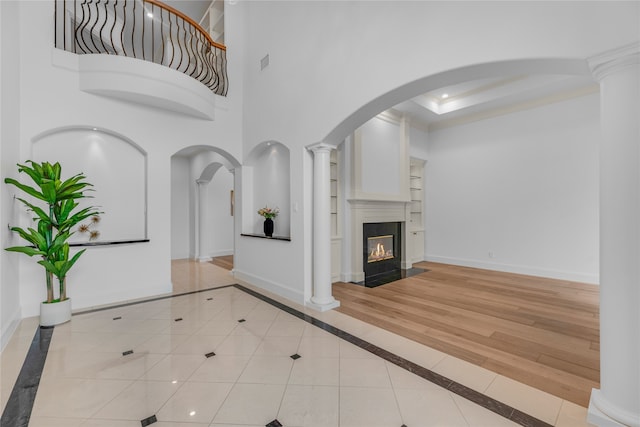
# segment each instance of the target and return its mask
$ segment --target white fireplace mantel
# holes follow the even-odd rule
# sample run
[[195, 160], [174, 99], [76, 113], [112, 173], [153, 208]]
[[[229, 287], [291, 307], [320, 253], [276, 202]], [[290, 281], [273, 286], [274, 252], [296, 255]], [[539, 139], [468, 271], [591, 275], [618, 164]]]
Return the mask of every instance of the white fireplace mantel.
[[351, 261], [350, 278], [347, 279], [354, 282], [361, 282], [365, 279], [363, 263], [363, 223], [397, 222], [401, 222], [401, 233], [402, 239], [401, 243], [402, 253], [401, 264], [403, 269], [411, 268], [411, 258], [407, 256], [408, 238], [407, 228], [406, 224], [409, 220], [410, 216], [410, 201], [358, 199], [348, 199], [351, 213]]

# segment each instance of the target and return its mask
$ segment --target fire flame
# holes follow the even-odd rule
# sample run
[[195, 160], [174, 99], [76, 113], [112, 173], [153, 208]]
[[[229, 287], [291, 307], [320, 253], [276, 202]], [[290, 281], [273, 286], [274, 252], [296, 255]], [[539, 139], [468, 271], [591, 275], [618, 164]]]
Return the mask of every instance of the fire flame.
[[385, 255], [386, 253], [384, 249], [384, 245], [381, 243], [377, 243], [377, 245], [375, 249], [373, 249], [370, 256], [373, 257], [380, 257]]

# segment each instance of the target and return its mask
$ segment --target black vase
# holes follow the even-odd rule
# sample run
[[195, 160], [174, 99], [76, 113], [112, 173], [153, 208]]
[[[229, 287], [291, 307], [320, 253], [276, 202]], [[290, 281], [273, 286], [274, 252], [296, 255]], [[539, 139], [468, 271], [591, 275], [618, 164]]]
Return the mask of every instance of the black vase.
[[274, 223], [272, 219], [268, 218], [266, 218], [264, 222], [264, 228], [263, 226], [265, 236], [270, 237], [272, 237], [274, 229]]

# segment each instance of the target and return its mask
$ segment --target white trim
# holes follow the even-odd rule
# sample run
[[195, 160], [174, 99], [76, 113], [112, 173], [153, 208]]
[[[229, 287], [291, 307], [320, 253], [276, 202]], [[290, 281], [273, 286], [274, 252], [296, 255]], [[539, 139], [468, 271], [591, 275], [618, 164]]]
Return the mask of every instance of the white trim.
[[233, 275], [238, 280], [246, 282], [257, 287], [288, 299], [299, 304], [304, 305], [304, 296], [302, 292], [284, 286], [276, 282], [270, 281], [247, 272], [239, 270], [234, 268]]
[[305, 306], [315, 310], [318, 311], [323, 312], [331, 310], [340, 306], [340, 302], [336, 300], [333, 300], [333, 301], [327, 304], [317, 304], [311, 301], [307, 301], [305, 302]]
[[[81, 311], [85, 311], [90, 309], [141, 300], [172, 294], [173, 284], [169, 281], [158, 285], [146, 286], [143, 288], [132, 288], [113, 293], [105, 293], [97, 295], [87, 295], [81, 298], [73, 295], [73, 307], [72, 312]], [[40, 301], [33, 303], [28, 303], [23, 305], [23, 317], [39, 316], [40, 312]], [[96, 306], [95, 301], [102, 302]]]
[[0, 333], [0, 352], [2, 352], [12, 337], [21, 321], [21, 309], [19, 305], [15, 309], [10, 321], [5, 323]]
[[633, 414], [611, 404], [604, 396], [601, 390], [593, 388], [591, 394], [588, 409], [587, 421], [600, 427], [636, 427], [640, 426], [640, 420], [637, 414]]
[[424, 259], [427, 261], [476, 268], [519, 274], [563, 280], [599, 285], [599, 276], [576, 272], [561, 271], [529, 266], [494, 263], [458, 258], [438, 256], [438, 255], [427, 254]]

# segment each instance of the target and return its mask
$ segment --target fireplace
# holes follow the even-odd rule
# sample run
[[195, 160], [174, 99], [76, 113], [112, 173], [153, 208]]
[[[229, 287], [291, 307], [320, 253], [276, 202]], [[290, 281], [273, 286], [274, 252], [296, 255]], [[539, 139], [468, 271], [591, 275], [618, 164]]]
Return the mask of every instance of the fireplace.
[[397, 280], [401, 275], [401, 261], [402, 257], [401, 250], [402, 246], [401, 237], [401, 222], [382, 222], [380, 223], [363, 223], [363, 263], [366, 287], [375, 287], [393, 280]]

